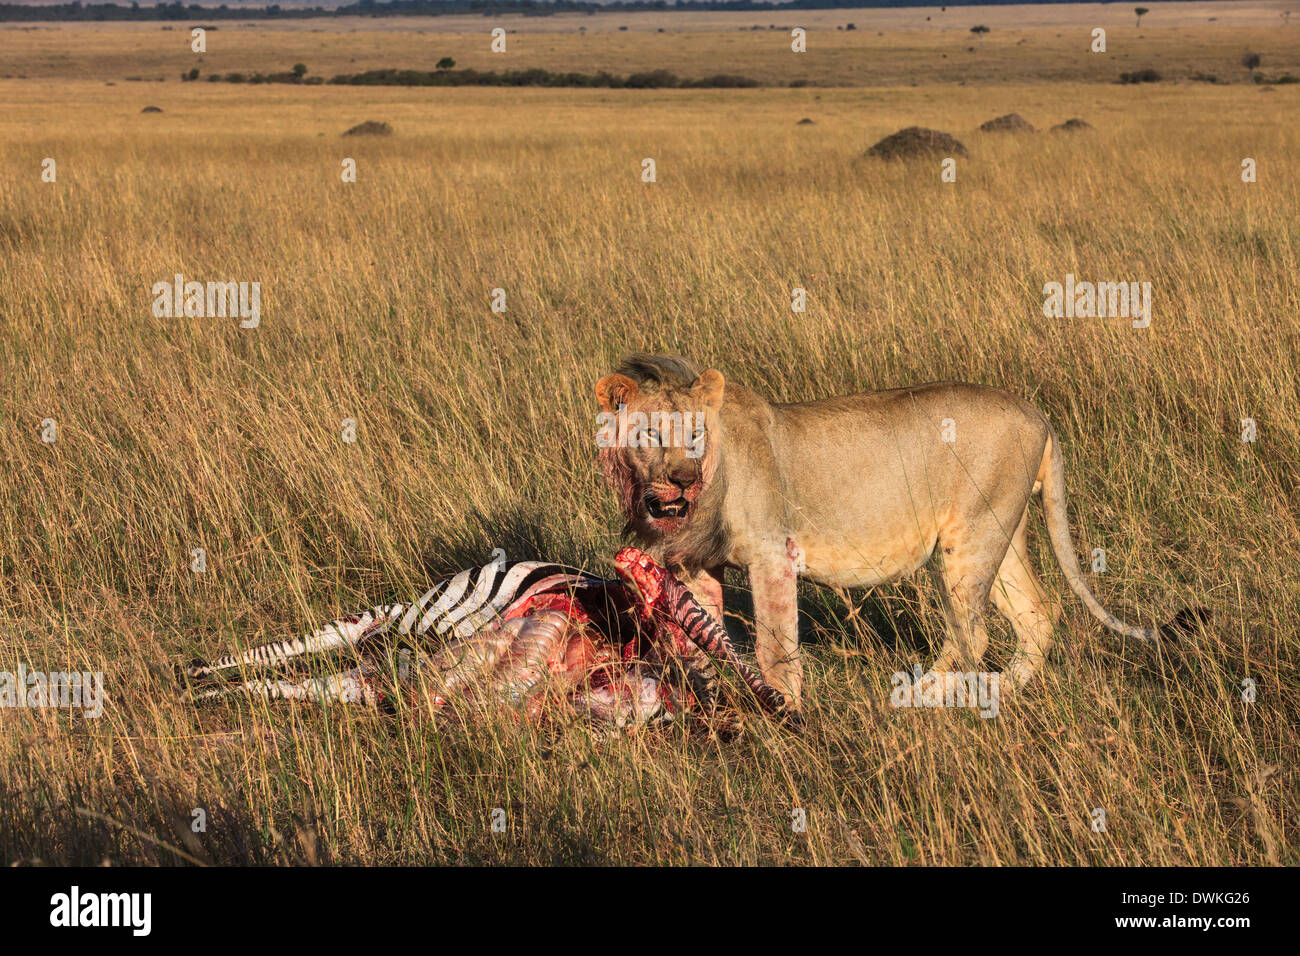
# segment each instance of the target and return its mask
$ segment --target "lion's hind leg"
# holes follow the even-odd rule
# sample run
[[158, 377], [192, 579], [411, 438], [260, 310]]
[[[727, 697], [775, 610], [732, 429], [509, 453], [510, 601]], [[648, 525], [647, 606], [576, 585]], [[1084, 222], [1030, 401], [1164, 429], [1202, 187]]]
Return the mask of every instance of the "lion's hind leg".
[[1061, 614], [1060, 604], [1050, 600], [1028, 562], [1027, 545], [1027, 510], [1013, 537], [1012, 544], [1003, 561], [992, 589], [992, 598], [999, 611], [1010, 623], [1018, 640], [1018, 648], [1008, 664], [1004, 675], [1009, 684], [1008, 689], [1023, 687], [1044, 664], [1054, 642], [1054, 627]]
[[944, 614], [947, 636], [931, 669], [933, 673], [951, 672], [958, 663], [965, 669], [973, 667], [982, 659], [990, 639], [984, 623], [984, 613], [988, 599], [988, 586], [979, 582], [966, 580], [954, 574], [946, 567], [931, 567], [931, 572], [940, 591], [940, 602]]
[[992, 586], [1007, 550], [1009, 538], [993, 513], [985, 512], [975, 524], [956, 523], [941, 529], [930, 570], [938, 585], [947, 629], [947, 637], [932, 668], [936, 672], [952, 671], [959, 663], [962, 671], [973, 671], [983, 658], [989, 641], [985, 620]]

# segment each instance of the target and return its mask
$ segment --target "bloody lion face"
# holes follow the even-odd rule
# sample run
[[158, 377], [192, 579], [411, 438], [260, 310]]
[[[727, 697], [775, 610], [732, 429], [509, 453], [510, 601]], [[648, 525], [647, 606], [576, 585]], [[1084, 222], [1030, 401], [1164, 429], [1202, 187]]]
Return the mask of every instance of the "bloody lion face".
[[643, 386], [627, 376], [615, 373], [604, 377], [595, 386], [601, 409], [597, 439], [600, 459], [606, 478], [619, 494], [620, 502], [632, 525], [667, 536], [682, 529], [691, 520], [697, 502], [708, 483], [716, 457], [709, 444], [709, 424], [721, 403], [724, 380], [717, 370], [707, 370], [687, 387]]

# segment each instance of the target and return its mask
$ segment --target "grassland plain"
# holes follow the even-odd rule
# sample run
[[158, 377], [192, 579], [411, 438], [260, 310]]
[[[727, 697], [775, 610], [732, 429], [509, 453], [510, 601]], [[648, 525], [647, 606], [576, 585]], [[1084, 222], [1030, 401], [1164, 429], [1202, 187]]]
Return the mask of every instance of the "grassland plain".
[[[440, 58], [451, 55], [459, 67], [486, 70], [538, 68], [561, 71], [625, 73], [665, 69], [690, 78], [720, 73], [746, 75], [766, 85], [788, 86], [792, 80], [830, 86], [935, 84], [1112, 81], [1122, 72], [1152, 68], [1175, 80], [1201, 73], [1243, 82], [1250, 76], [1240, 63], [1245, 51], [1260, 53], [1263, 74], [1300, 74], [1300, 14], [1285, 28], [1279, 15], [1294, 4], [1289, 0], [1253, 3], [1155, 3], [1140, 30], [1128, 4], [928, 8], [745, 13], [646, 13], [535, 17], [335, 18], [275, 23], [221, 23], [206, 37], [207, 53], [191, 52], [188, 23], [12, 24], [0, 28], [0, 77], [169, 80], [197, 67], [202, 75], [284, 71], [298, 61], [319, 77], [389, 67], [431, 70]], [[792, 55], [788, 30], [797, 25], [809, 30], [808, 54]], [[489, 32], [496, 26], [509, 31], [505, 53], [491, 53]], [[1098, 26], [1107, 31], [1107, 53], [1091, 53], [1091, 31]], [[977, 23], [992, 30], [980, 40], [969, 32]], [[853, 22], [856, 30], [836, 30]]]
[[[102, 670], [110, 699], [98, 721], [49, 711], [0, 710], [0, 862], [1087, 864], [1297, 864], [1300, 565], [1297, 393], [1300, 221], [1295, 88], [1047, 81], [1032, 62], [1020, 83], [743, 91], [435, 90], [180, 85], [169, 61], [166, 84], [105, 86], [101, 74], [0, 81], [0, 583], [0, 668]], [[594, 469], [594, 379], [631, 348], [685, 353], [783, 401], [953, 377], [1004, 386], [1047, 409], [1064, 442], [1078, 551], [1106, 548], [1109, 570], [1093, 579], [1108, 606], [1149, 622], [1194, 602], [1216, 613], [1206, 634], [1160, 653], [1108, 638], [1068, 594], [1059, 647], [1042, 677], [991, 721], [967, 711], [891, 709], [889, 676], [933, 655], [941, 626], [925, 579], [845, 597], [810, 588], [804, 596], [809, 729], [798, 738], [757, 720], [731, 744], [662, 731], [603, 740], [571, 727], [459, 726], [345, 709], [233, 706], [198, 711], [176, 699], [171, 661], [299, 631], [341, 612], [418, 591], [433, 575], [485, 559], [492, 547], [608, 570], [621, 522]], [[1042, 286], [1066, 276], [1152, 281], [1155, 317], [1145, 331], [1120, 320], [1042, 318]], [[175, 275], [263, 282], [263, 321], [153, 318], [150, 286]], [[859, 158], [880, 136], [914, 123], [950, 130], [971, 148], [954, 184], [940, 183], [937, 164], [887, 165]], [[1080, 115], [1096, 127], [1090, 134], [999, 137], [973, 132], [980, 121], [1015, 109], [1039, 127]], [[359, 142], [338, 133], [367, 117], [392, 122], [394, 136]], [[1031, 546], [1051, 589], [1065, 591], [1037, 519]], [[1011, 636], [995, 627], [992, 667], [1006, 659]], [[794, 285], [809, 290], [807, 314], [789, 311]], [[341, 158], [358, 160], [358, 182], [340, 183]], [[1259, 182], [1241, 183], [1241, 158], [1258, 160]], [[41, 158], [57, 158], [57, 183], [40, 182]], [[744, 580], [731, 579], [735, 611], [745, 617]], [[645, 156], [657, 159], [658, 183], [640, 182]], [[507, 312], [488, 310], [493, 287], [507, 290]], [[492, 809], [507, 809], [507, 832], [490, 832]], [[207, 550], [208, 572], [189, 570], [194, 547]], [[358, 443], [341, 441], [342, 419], [358, 421]], [[1240, 440], [1244, 417], [1259, 423], [1256, 443]], [[207, 832], [190, 830], [195, 807], [208, 811]], [[791, 809], [806, 810], [807, 831], [792, 832]], [[40, 441], [43, 420], [57, 422], [58, 441]], [[286, 44], [275, 68], [304, 55]]]

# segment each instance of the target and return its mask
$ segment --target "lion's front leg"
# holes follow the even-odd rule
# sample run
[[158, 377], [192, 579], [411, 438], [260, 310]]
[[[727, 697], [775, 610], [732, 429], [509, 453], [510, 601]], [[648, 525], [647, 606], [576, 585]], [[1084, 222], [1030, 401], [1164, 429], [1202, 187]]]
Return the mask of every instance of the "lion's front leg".
[[748, 569], [754, 604], [757, 660], [764, 680], [782, 693], [793, 708], [801, 708], [802, 669], [798, 642], [797, 619], [797, 580], [794, 566], [782, 555], [774, 555], [771, 559], [751, 564]]

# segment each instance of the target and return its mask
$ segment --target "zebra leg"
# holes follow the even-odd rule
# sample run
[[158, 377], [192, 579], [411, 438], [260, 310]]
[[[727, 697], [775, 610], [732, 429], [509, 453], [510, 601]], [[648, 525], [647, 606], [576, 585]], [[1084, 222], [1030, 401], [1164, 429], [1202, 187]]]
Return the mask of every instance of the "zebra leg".
[[717, 713], [719, 705], [718, 691], [719, 687], [719, 673], [713, 662], [705, 652], [687, 639], [688, 651], [680, 660], [685, 685], [700, 708], [702, 718], [711, 718]]
[[761, 676], [740, 657], [724, 628], [701, 607], [692, 594], [674, 575], [637, 548], [628, 546], [615, 556], [615, 566], [620, 575], [638, 594], [642, 614], [652, 627], [668, 625], [669, 633], [676, 637], [678, 632], [691, 643], [728, 664], [749, 687], [763, 708], [796, 729], [803, 724], [798, 710], [777, 690], [766, 683]]
[[298, 682], [279, 680], [260, 680], [234, 684], [193, 692], [192, 700], [199, 701], [238, 697], [256, 700], [300, 700], [318, 703], [363, 703], [374, 707], [380, 703], [382, 695], [376, 688], [368, 668], [360, 666], [340, 674]]
[[445, 639], [470, 638], [514, 603], [542, 590], [570, 582], [583, 586], [603, 583], [576, 570], [542, 562], [492, 563], [478, 569], [467, 570], [433, 585], [423, 596], [408, 604], [378, 606], [363, 614], [337, 620], [305, 637], [260, 645], [209, 663], [199, 658], [176, 670], [178, 680], [202, 680], [247, 667], [275, 667], [295, 657], [353, 647], [392, 630], [403, 636], [425, 637], [431, 630], [440, 644]]
[[256, 646], [237, 654], [225, 656], [210, 663], [197, 658], [184, 668], [183, 675], [195, 680], [211, 679], [225, 672], [250, 667], [274, 667], [296, 657], [351, 647], [387, 631], [394, 621], [408, 611], [408, 605], [377, 606], [358, 616], [335, 620], [323, 628], [305, 636]]

